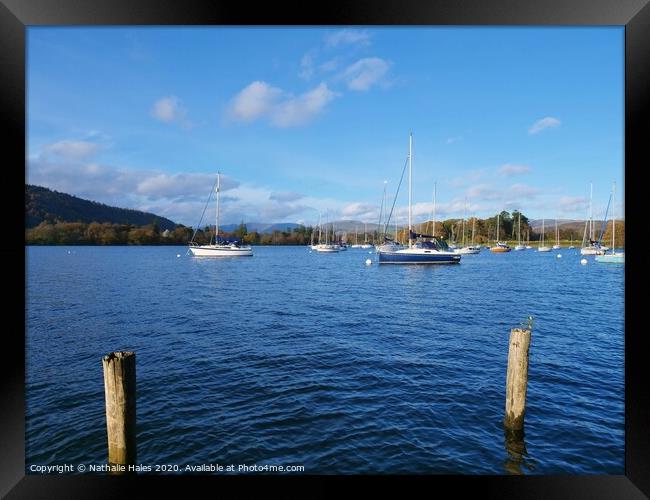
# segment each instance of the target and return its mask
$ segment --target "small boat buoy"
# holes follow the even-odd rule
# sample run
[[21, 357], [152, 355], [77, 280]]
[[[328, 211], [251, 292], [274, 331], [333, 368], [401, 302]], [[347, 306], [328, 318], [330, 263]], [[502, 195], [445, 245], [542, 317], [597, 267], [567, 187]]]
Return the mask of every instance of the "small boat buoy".
[[557, 258], [561, 258], [563, 256], [561, 254], [557, 254]]
[[176, 256], [177, 258], [181, 256], [182, 255], [178, 254]]
[[372, 251], [369, 251], [368, 254], [372, 254]]
[[367, 259], [365, 262], [366, 265], [370, 265], [372, 264], [372, 260], [371, 259]]
[[580, 264], [582, 265], [586, 265], [587, 263], [587, 259], [583, 258], [582, 260], [581, 258]]

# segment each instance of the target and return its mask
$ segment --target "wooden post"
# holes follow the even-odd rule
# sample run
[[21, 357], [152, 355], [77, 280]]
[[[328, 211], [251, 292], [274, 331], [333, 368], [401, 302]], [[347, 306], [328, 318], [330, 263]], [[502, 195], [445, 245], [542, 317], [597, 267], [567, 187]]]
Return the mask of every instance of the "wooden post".
[[136, 456], [136, 362], [135, 352], [112, 352], [102, 358], [105, 394], [107, 432], [108, 436], [108, 464], [115, 464], [128, 465], [135, 464]]
[[505, 413], [504, 425], [506, 429], [514, 431], [522, 430], [524, 426], [525, 404], [527, 388], [529, 349], [531, 338], [531, 329], [512, 328], [510, 336], [506, 384], [506, 390]]

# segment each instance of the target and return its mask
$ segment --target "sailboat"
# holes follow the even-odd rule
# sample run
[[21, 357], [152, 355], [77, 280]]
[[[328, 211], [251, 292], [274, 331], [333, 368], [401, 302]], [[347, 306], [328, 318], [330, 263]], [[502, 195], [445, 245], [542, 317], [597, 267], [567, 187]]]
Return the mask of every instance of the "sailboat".
[[544, 225], [545, 221], [543, 218], [542, 227], [542, 231], [540, 243], [538, 247], [538, 252], [550, 252], [552, 248], [544, 244], [544, 240], [545, 232]]
[[[457, 253], [462, 254], [476, 254], [480, 253], [481, 247], [479, 246], [474, 246], [475, 227], [476, 217], [473, 218], [472, 231], [472, 235], [471, 244], [465, 247], [465, 233], [464, 228], [465, 216], [465, 212], [464, 210], [463, 219], [463, 246], [459, 249], [456, 250]], [[467, 202], [465, 206], [466, 209]]]
[[557, 217], [555, 220], [555, 225], [556, 241], [555, 245], [552, 246], [553, 251], [554, 250], [562, 248], [559, 242], [559, 231], [557, 223]]
[[530, 228], [527, 232], [527, 240], [526, 249], [532, 249], [532, 246], [530, 244]]
[[518, 251], [525, 250], [527, 247], [521, 243], [521, 213], [518, 213], [518, 243], [514, 248], [515, 251]]
[[252, 256], [253, 252], [252, 247], [247, 245], [241, 246], [237, 240], [220, 240], [219, 236], [220, 202], [220, 173], [218, 173], [216, 184], [216, 222], [214, 244], [211, 239], [210, 244], [204, 245], [200, 245], [193, 241], [201, 223], [200, 222], [189, 244], [189, 250], [193, 256], [200, 257], [225, 257], [248, 256]]
[[[451, 264], [460, 263], [461, 256], [450, 250], [447, 244], [443, 240], [427, 235], [414, 233], [412, 229], [412, 132], [409, 136], [409, 153], [408, 157], [409, 175], [409, 200], [408, 223], [409, 234], [408, 235], [408, 247], [397, 249], [382, 250], [380, 246], [377, 250], [378, 259], [380, 264]], [[431, 238], [428, 241], [423, 238]]]
[[510, 252], [512, 249], [507, 243], [499, 241], [499, 228], [500, 214], [497, 214], [497, 227], [495, 240], [496, 242], [495, 246], [491, 247], [490, 251], [494, 253], [503, 253]]
[[[600, 241], [596, 241], [594, 238], [593, 211], [592, 201], [593, 195], [593, 182], [590, 185], [590, 202], [589, 207], [590, 213], [589, 220], [586, 221], [582, 244], [581, 253], [583, 255], [601, 255], [605, 253], [605, 249], [601, 248]], [[587, 230], [589, 227], [589, 237], [587, 241]]]
[[598, 255], [594, 258], [596, 262], [607, 263], [616, 263], [625, 264], [625, 259], [624, 252], [616, 253], [615, 248], [615, 205], [614, 201], [615, 195], [615, 182], [612, 187], [612, 194], [611, 194], [613, 206], [612, 225], [612, 242], [611, 253], [608, 254]]
[[320, 231], [319, 234], [319, 244], [315, 248], [316, 251], [320, 253], [334, 253], [339, 252], [340, 248], [338, 244], [330, 243], [328, 239], [328, 227], [326, 221], [325, 230], [325, 242], [321, 244], [320, 237]]
[[358, 226], [355, 225], [355, 244], [352, 245], [351, 248], [361, 248], [361, 246], [358, 242]]
[[373, 245], [368, 242], [367, 231], [367, 223], [364, 223], [364, 243], [359, 247], [363, 249], [368, 249], [373, 247]]

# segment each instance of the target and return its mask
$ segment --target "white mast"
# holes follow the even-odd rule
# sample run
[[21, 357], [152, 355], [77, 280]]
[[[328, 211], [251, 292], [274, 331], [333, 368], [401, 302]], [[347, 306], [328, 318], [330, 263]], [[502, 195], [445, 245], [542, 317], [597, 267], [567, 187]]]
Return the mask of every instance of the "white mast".
[[321, 213], [319, 210], [319, 226], [318, 241], [319, 246], [321, 244], [322, 228]]
[[541, 246], [544, 246], [544, 226], [545, 220], [543, 219], [542, 229]]
[[409, 137], [409, 203], [408, 220], [409, 236], [408, 234], [409, 248], [413, 247], [412, 246], [411, 234], [412, 228], [412, 175], [412, 131]]
[[432, 215], [433, 223], [432, 236], [436, 237], [435, 236], [435, 219], [436, 199], [436, 186], [437, 182], [434, 182], [433, 199], [433, 208]]
[[521, 246], [521, 237], [520, 233], [521, 225], [521, 214], [519, 211], [518, 218], [518, 245]]
[[466, 213], [467, 199], [465, 199], [465, 203], [463, 215], [462, 228], [462, 246], [465, 247], [465, 221]]
[[215, 245], [219, 244], [218, 243], [219, 222], [220, 214], [220, 173], [218, 172], [217, 176], [216, 199], [217, 203], [216, 214], [215, 239]]
[[590, 235], [590, 240], [593, 241], [594, 239], [594, 235], [593, 216], [593, 208], [592, 204], [593, 192], [593, 183], [590, 183]]
[[612, 188], [613, 215], [612, 240], [612, 254], [615, 254], [615, 183], [614, 181]]
[[499, 228], [500, 214], [498, 214], [497, 217], [497, 224], [495, 240], [495, 244], [497, 244], [498, 246], [499, 240]]
[[[384, 197], [382, 200], [381, 205], [382, 207], [384, 212], [388, 212], [388, 208], [386, 205], [386, 186], [388, 183], [388, 181], [384, 181]], [[388, 229], [388, 215], [386, 215], [384, 225], [384, 239], [386, 236], [386, 232]], [[381, 221], [384, 220], [383, 213], [383, 212], [379, 214], [379, 223], [380, 227], [376, 229], [381, 230]]]
[[476, 218], [474, 215], [473, 219], [472, 232], [472, 238], [471, 245], [474, 246], [475, 230], [475, 226]]

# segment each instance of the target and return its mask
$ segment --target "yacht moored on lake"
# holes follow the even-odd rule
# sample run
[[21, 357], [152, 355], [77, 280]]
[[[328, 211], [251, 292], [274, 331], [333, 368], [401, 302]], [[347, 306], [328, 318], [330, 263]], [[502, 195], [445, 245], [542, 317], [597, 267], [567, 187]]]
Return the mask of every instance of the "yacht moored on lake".
[[[460, 263], [461, 255], [451, 251], [444, 240], [422, 234], [414, 233], [412, 229], [412, 134], [409, 135], [409, 152], [408, 156], [409, 178], [408, 247], [404, 248], [394, 249], [378, 247], [377, 252], [378, 260], [380, 264], [455, 264]], [[425, 238], [430, 238], [429, 242]]]
[[[220, 199], [220, 173], [218, 173], [216, 184], [216, 222], [214, 240], [214, 244], [211, 240], [207, 245], [200, 245], [193, 241], [201, 223], [199, 223], [189, 244], [189, 250], [193, 256], [200, 257], [228, 257], [251, 256], [253, 255], [252, 247], [247, 245], [241, 245], [238, 240], [230, 240], [219, 238]], [[208, 199], [209, 202], [212, 190]]]

